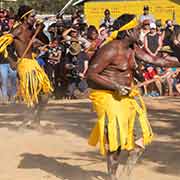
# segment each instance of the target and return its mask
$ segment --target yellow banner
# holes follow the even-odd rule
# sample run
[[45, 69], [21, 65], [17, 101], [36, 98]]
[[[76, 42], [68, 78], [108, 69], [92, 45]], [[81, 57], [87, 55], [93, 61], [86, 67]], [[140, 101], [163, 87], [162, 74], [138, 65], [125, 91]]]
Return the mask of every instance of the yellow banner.
[[108, 8], [111, 12], [111, 16], [114, 18], [118, 18], [117, 17], [124, 13], [127, 13], [136, 14], [138, 18], [143, 12], [143, 9], [144, 5], [148, 5], [150, 8], [150, 14], [152, 14], [155, 18], [156, 19], [161, 19], [163, 24], [167, 19], [173, 19], [174, 13], [176, 18], [176, 22], [180, 23], [180, 5], [169, 0], [159, 0], [161, 1], [155, 0], [146, 0], [142, 1], [126, 1], [116, 2], [118, 1], [112, 2], [105, 1], [103, 2], [86, 2], [85, 5], [85, 14], [88, 24], [94, 25], [99, 28], [100, 23], [104, 16], [104, 10]]

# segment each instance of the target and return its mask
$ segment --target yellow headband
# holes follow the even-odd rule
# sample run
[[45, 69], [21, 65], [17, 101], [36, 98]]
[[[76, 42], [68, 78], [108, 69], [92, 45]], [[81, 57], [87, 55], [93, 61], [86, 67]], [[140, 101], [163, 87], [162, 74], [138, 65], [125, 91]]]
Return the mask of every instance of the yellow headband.
[[118, 32], [131, 29], [137, 26], [138, 24], [136, 17], [128, 23], [121, 27], [118, 31]]
[[23, 15], [22, 16], [20, 19], [22, 19], [27, 15], [33, 12], [35, 10], [32, 9], [30, 10]]
[[122, 31], [131, 29], [137, 26], [138, 24], [137, 18], [136, 17], [128, 23], [123, 26], [117, 30], [113, 31], [111, 34], [101, 46], [102, 46], [108, 43], [117, 38], [118, 32], [121, 32]]

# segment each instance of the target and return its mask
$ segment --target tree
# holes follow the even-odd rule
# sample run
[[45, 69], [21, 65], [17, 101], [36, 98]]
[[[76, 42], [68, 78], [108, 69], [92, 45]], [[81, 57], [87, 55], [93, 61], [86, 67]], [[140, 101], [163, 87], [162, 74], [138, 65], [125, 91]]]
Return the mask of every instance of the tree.
[[13, 7], [16, 11], [19, 6], [19, 5], [26, 4], [31, 6], [39, 12], [37, 13], [50, 13], [55, 14], [69, 1], [67, 0], [17, 0], [17, 2], [15, 3], [10, 3], [10, 2], [5, 4], [7, 8], [8, 7]]

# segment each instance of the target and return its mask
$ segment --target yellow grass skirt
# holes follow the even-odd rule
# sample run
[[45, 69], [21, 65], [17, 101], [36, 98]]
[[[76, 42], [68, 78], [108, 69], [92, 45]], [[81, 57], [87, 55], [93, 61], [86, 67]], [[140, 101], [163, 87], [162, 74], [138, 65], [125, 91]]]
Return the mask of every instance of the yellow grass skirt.
[[18, 93], [17, 95], [21, 97], [25, 103], [29, 106], [33, 106], [34, 104], [38, 103], [38, 96], [40, 92], [45, 93], [43, 94], [48, 94], [53, 90], [51, 86], [50, 82], [47, 76], [44, 71], [40, 66], [36, 60], [34, 59], [23, 58], [18, 60], [17, 71], [19, 76], [19, 80]]
[[[116, 93], [112, 91], [102, 90], [92, 90], [90, 97], [92, 101], [94, 109], [97, 113], [98, 121], [95, 126], [90, 135], [88, 143], [93, 146], [96, 146], [97, 143], [100, 142], [100, 151], [102, 155], [106, 155], [105, 143], [106, 145], [106, 140], [104, 132], [105, 128], [105, 120], [107, 116], [108, 122], [107, 126], [108, 130], [109, 150], [112, 152], [117, 150], [121, 146], [121, 150], [130, 150], [134, 149], [135, 145], [134, 132], [134, 127], [135, 119], [137, 119], [137, 115], [140, 124], [143, 137], [144, 145], [151, 143], [153, 135], [151, 127], [147, 118], [146, 108], [142, 98], [137, 90], [132, 90], [129, 96], [120, 96]], [[135, 99], [135, 95], [139, 98], [140, 106]], [[118, 142], [118, 136], [121, 139]]]

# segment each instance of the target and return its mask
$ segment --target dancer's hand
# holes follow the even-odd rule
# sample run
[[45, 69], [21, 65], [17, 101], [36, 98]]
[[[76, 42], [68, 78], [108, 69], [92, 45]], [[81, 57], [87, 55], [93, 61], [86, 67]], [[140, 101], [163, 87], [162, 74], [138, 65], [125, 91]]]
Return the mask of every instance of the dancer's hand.
[[13, 61], [11, 61], [9, 60], [10, 63], [9, 63], [12, 70], [16, 70], [17, 68], [17, 62]]
[[127, 86], [125, 86], [119, 85], [117, 90], [118, 94], [118, 95], [123, 96], [128, 95], [130, 92], [131, 88]]

